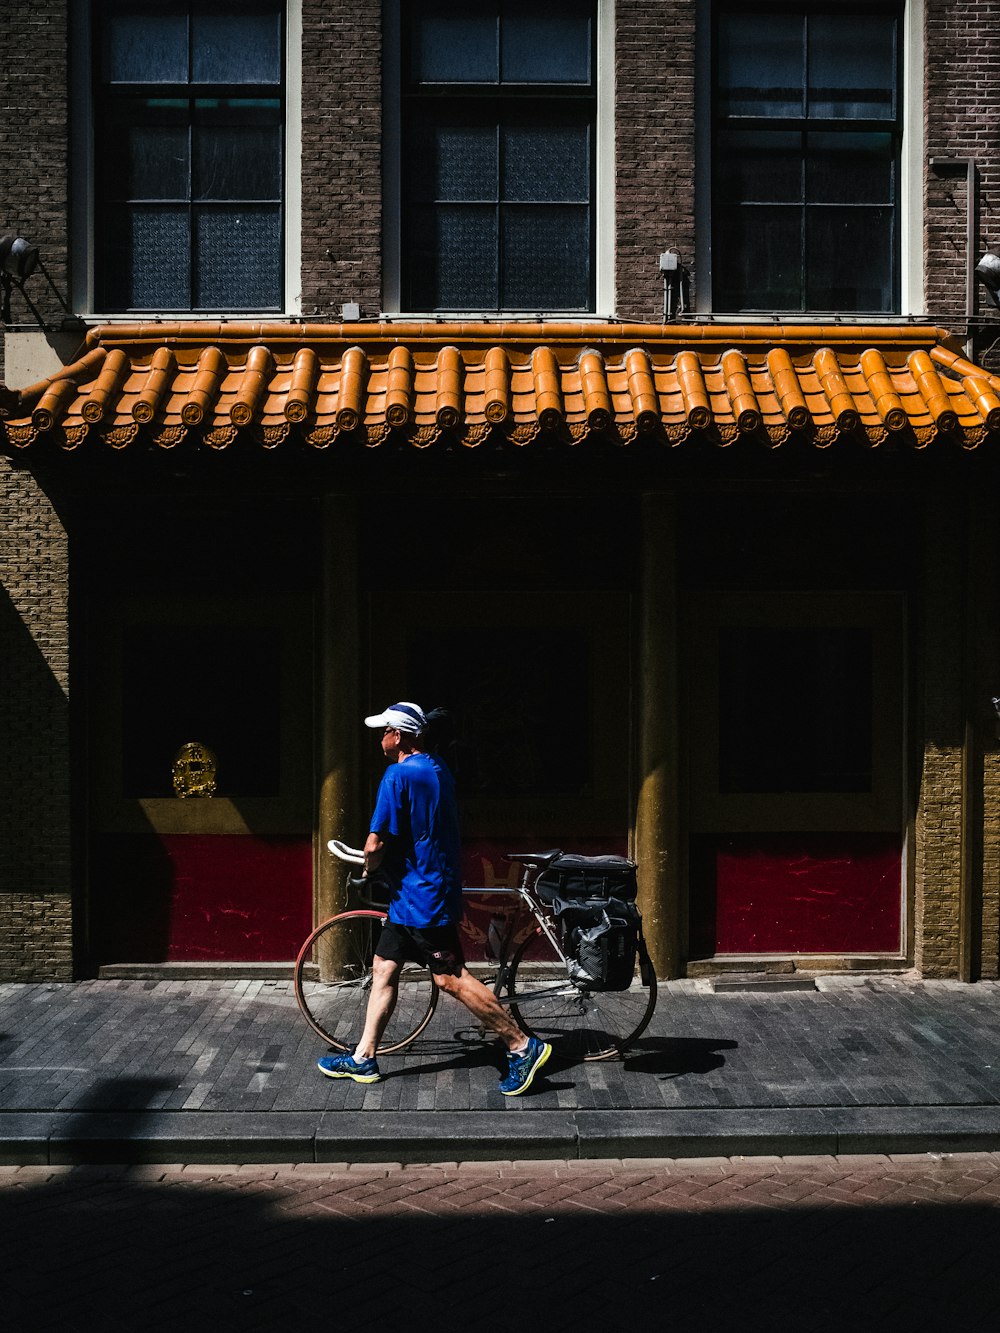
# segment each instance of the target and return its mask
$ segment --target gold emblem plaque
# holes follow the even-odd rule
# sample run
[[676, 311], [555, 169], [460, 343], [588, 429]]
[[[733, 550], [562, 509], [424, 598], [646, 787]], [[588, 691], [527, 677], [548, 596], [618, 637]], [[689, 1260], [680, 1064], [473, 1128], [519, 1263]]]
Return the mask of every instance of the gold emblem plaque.
[[216, 791], [216, 780], [217, 762], [214, 753], [206, 746], [197, 742], [190, 742], [183, 745], [177, 753], [172, 765], [172, 783], [176, 795], [179, 799], [212, 797]]

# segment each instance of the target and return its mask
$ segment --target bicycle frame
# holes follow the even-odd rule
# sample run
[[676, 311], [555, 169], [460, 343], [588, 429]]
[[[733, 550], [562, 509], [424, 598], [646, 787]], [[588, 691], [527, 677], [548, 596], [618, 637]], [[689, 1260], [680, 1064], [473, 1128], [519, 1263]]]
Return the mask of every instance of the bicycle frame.
[[[472, 965], [481, 980], [527, 1035], [560, 1042], [562, 1052], [576, 1052], [583, 1060], [601, 1060], [620, 1055], [648, 1027], [656, 1002], [656, 979], [639, 930], [638, 941], [639, 976], [626, 986], [605, 989], [575, 978], [573, 959], [562, 949], [560, 923], [534, 889], [539, 876], [557, 852], [510, 857], [523, 863], [521, 882], [507, 886], [463, 886], [463, 893], [480, 901], [488, 913], [491, 899], [503, 898], [510, 909], [492, 913], [500, 931], [491, 923], [486, 933], [489, 972]], [[356, 976], [371, 970], [371, 941], [360, 950], [352, 942], [362, 917], [365, 923], [385, 921], [387, 904], [371, 899], [381, 895], [376, 883], [357, 874], [365, 859], [361, 851], [333, 839], [328, 850], [350, 867], [346, 884], [348, 907], [314, 927], [295, 960], [294, 983], [297, 1003], [314, 1032], [337, 1049], [348, 1049], [349, 1035], [363, 1020], [365, 983], [358, 987], [354, 975], [311, 976], [307, 971], [323, 949], [354, 950]], [[418, 964], [414, 969], [411, 1011], [381, 1050], [387, 1053], [408, 1047], [430, 1023], [440, 992], [427, 968]]]
[[[572, 990], [579, 989], [569, 978], [569, 961], [561, 947], [556, 929], [544, 906], [531, 891], [531, 885], [536, 875], [529, 866], [525, 868], [521, 883], [513, 887], [463, 887], [463, 894], [474, 897], [501, 896], [519, 899], [523, 907], [534, 919], [539, 929], [544, 933], [556, 955], [567, 969], [567, 987]], [[500, 994], [506, 987], [513, 951], [512, 947], [521, 915], [516, 912], [511, 914], [502, 937], [496, 960], [498, 971], [492, 987], [495, 998], [502, 1003], [509, 1002], [509, 998]]]
[[[546, 909], [531, 890], [538, 871], [525, 864], [520, 884], [510, 887], [463, 886], [463, 895], [474, 897], [500, 896], [519, 899], [523, 907], [534, 919], [539, 929], [543, 932], [559, 959], [567, 969], [567, 986], [574, 990], [579, 989], [569, 978], [569, 961], [560, 945], [556, 928]], [[506, 927], [496, 960], [498, 971], [492, 987], [495, 998], [502, 1003], [501, 991], [505, 988], [512, 954], [512, 946], [519, 917], [518, 913], [512, 913]], [[364, 865], [364, 852], [332, 838], [327, 847], [334, 856], [352, 866]], [[349, 875], [348, 886], [356, 889], [362, 881]]]

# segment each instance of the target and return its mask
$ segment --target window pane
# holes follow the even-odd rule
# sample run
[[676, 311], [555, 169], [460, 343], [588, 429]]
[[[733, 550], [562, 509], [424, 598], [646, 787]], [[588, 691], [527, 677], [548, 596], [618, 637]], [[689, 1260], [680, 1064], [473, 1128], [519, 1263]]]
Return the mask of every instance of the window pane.
[[894, 91], [896, 72], [895, 19], [888, 15], [853, 15], [817, 15], [809, 19], [809, 116], [826, 118], [872, 118], [891, 119], [895, 116]]
[[870, 629], [732, 628], [720, 631], [719, 660], [720, 709], [719, 770], [720, 792], [868, 792], [872, 785], [872, 645]]
[[275, 5], [244, 4], [193, 4], [192, 21], [192, 80], [197, 83], [237, 84], [250, 83], [279, 83], [281, 78], [281, 40], [279, 11]]
[[[103, 249], [99, 280], [108, 309], [273, 309], [281, 305], [281, 213], [283, 112], [280, 97], [242, 99], [206, 97], [191, 102], [175, 85], [211, 81], [219, 83], [280, 82], [282, 75], [281, 24], [283, 5], [276, 0], [156, 0], [107, 0], [100, 6], [105, 77], [168, 84], [142, 98], [108, 92], [98, 133], [102, 204], [123, 198], [149, 202], [149, 206], [106, 210], [104, 228], [114, 242]], [[242, 202], [238, 208], [191, 215], [191, 200], [273, 200], [267, 209]], [[152, 200], [183, 202], [183, 207], [153, 206]]]
[[190, 309], [189, 258], [189, 218], [187, 206], [139, 207], [117, 209], [105, 219], [109, 243], [105, 260], [105, 271], [108, 281], [106, 298], [111, 309]]
[[800, 15], [750, 13], [728, 13], [720, 16], [718, 34], [718, 76], [720, 109], [724, 115], [761, 116], [800, 116], [804, 110], [804, 18]]
[[425, 127], [414, 136], [412, 154], [407, 166], [413, 197], [426, 201], [474, 201], [495, 203], [497, 196], [498, 157], [496, 124], [464, 125], [453, 124]]
[[135, 200], [187, 200], [189, 196], [189, 132], [186, 124], [172, 125], [146, 125], [134, 124], [120, 130], [122, 151], [116, 155], [115, 169], [107, 183], [107, 198], [120, 197]]
[[589, 210], [585, 207], [550, 206], [546, 207], [506, 207], [502, 208], [503, 230], [500, 308], [514, 310], [567, 310], [586, 309], [590, 301], [590, 259]]
[[[539, 9], [535, 0], [441, 0], [404, 0], [407, 25], [404, 64], [412, 91], [404, 103], [402, 289], [410, 309], [494, 310], [513, 308], [543, 311], [554, 301], [557, 308], [586, 309], [590, 301], [592, 240], [589, 210], [593, 164], [593, 101], [533, 88], [528, 97], [522, 88], [508, 90], [503, 84], [576, 84], [592, 88], [593, 0], [555, 0]], [[542, 252], [536, 257], [522, 241], [518, 209], [508, 213], [514, 227], [504, 243], [498, 207], [520, 203], [564, 205], [547, 210]], [[494, 84], [490, 97], [472, 92], [448, 99], [412, 89], [419, 81]], [[553, 278], [546, 248], [569, 228], [575, 256], [567, 273]], [[515, 246], [514, 278], [500, 279], [501, 255], [508, 244]], [[576, 257], [576, 238], [583, 235], [586, 254]], [[526, 290], [537, 273], [545, 275], [533, 291]]]
[[740, 131], [722, 131], [718, 138], [716, 157], [716, 199], [721, 202], [803, 202], [803, 135], [794, 131]]
[[538, 83], [589, 83], [591, 78], [591, 16], [589, 4], [550, 2], [540, 9], [535, 0], [507, 0], [502, 9], [501, 32], [501, 78], [503, 82]]
[[713, 282], [716, 309], [734, 311], [743, 309], [773, 311], [802, 309], [801, 271], [802, 255], [802, 209], [794, 206], [747, 205], [738, 207], [728, 206], [716, 208], [713, 219], [717, 242], [713, 249]]
[[280, 210], [276, 207], [244, 206], [229, 208], [200, 208], [195, 211], [195, 304], [198, 309], [260, 309], [280, 306], [282, 287], [280, 267]]
[[890, 134], [834, 133], [812, 133], [807, 136], [807, 196], [812, 202], [849, 203], [892, 203], [894, 190], [894, 144]]
[[501, 198], [512, 201], [546, 200], [584, 203], [590, 196], [590, 133], [589, 124], [544, 126], [530, 125], [506, 126], [501, 133], [503, 167]]
[[414, 211], [412, 216], [411, 245], [407, 255], [411, 277], [411, 306], [418, 310], [494, 310], [498, 308], [497, 285], [497, 223], [495, 206], [452, 205]]
[[134, 82], [185, 83], [188, 78], [188, 51], [187, 6], [165, 2], [157, 5], [154, 13], [149, 6], [140, 2], [130, 3], [126, 1], [110, 8], [103, 27], [103, 48], [102, 73], [106, 82]]
[[809, 208], [806, 223], [807, 244], [806, 249], [808, 308], [818, 310], [887, 313], [893, 309], [894, 299], [893, 283], [894, 224], [893, 209], [886, 207], [848, 207], [819, 206]]
[[410, 6], [408, 73], [411, 82], [440, 82], [497, 83], [499, 74], [498, 53], [498, 21], [495, 4], [480, 5], [476, 12], [470, 12], [471, 6], [440, 1]]
[[218, 111], [199, 115], [199, 120], [194, 129], [194, 197], [200, 199], [279, 199], [281, 190], [280, 128], [273, 125], [211, 123], [220, 120], [224, 122], [240, 112], [238, 107], [233, 113], [223, 104]]

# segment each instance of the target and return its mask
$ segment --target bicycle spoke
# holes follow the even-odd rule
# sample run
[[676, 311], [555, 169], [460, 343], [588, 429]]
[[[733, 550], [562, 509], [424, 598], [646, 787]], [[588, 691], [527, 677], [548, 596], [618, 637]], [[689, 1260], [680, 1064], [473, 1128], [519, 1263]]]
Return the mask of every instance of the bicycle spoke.
[[[303, 946], [295, 967], [295, 992], [301, 1011], [314, 1031], [331, 1045], [342, 1050], [352, 1050], [362, 1032], [372, 982], [371, 961], [384, 917], [376, 912], [360, 911], [340, 914], [318, 927]], [[426, 969], [407, 964], [401, 972], [397, 1004], [380, 1043], [380, 1054], [406, 1046], [427, 1026], [436, 1004], [436, 990]]]
[[638, 970], [631, 987], [623, 991], [591, 991], [573, 984], [567, 977], [564, 963], [552, 958], [551, 946], [545, 945], [548, 962], [526, 961], [524, 945], [512, 967], [509, 988], [511, 1011], [524, 1029], [555, 1045], [559, 1053], [569, 1058], [590, 1060], [608, 1058], [619, 1053], [644, 1030], [652, 1014], [656, 999], [655, 977], [644, 981]]

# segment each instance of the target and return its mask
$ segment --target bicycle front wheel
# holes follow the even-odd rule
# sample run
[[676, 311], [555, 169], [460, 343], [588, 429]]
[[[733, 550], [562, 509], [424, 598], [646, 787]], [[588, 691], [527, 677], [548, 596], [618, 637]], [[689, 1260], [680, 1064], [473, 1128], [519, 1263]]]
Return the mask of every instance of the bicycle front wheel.
[[634, 978], [627, 991], [590, 991], [570, 981], [565, 964], [539, 928], [521, 944], [512, 962], [507, 987], [511, 1013], [524, 1031], [552, 1044], [559, 1055], [572, 1059], [601, 1060], [622, 1054], [648, 1026], [657, 1002], [656, 979], [641, 937]]
[[[300, 1010], [313, 1031], [337, 1050], [352, 1051], [361, 1035], [372, 984], [372, 959], [386, 914], [377, 911], [359, 910], [342, 913], [320, 924], [305, 941], [294, 966], [294, 991]], [[427, 1027], [437, 1003], [437, 989], [427, 968], [405, 962], [400, 975], [397, 1004], [379, 1044], [378, 1054], [387, 1054], [407, 1046]]]

